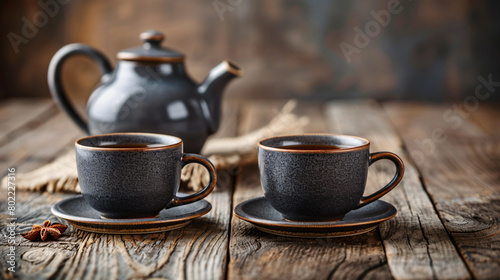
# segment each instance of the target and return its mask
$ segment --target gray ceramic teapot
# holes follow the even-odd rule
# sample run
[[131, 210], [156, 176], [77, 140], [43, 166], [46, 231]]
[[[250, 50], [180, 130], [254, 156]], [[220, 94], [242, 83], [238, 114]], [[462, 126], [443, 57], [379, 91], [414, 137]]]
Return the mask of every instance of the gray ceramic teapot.
[[[149, 30], [140, 34], [144, 46], [121, 51], [116, 55], [119, 61], [114, 71], [103, 54], [88, 46], [81, 44], [70, 44], [60, 49], [51, 60], [48, 72], [48, 83], [53, 97], [62, 108], [82, 130], [91, 135], [116, 132], [148, 132], [175, 135], [184, 140], [184, 148], [186, 152], [199, 153], [207, 137], [218, 129], [221, 112], [221, 99], [224, 88], [231, 79], [241, 75], [241, 70], [234, 64], [224, 61], [211, 70], [205, 81], [198, 85], [187, 75], [184, 64], [184, 54], [159, 46], [165, 37], [158, 31]], [[87, 105], [87, 122], [79, 115], [69, 101], [61, 82], [61, 72], [64, 61], [71, 56], [78, 54], [85, 55], [95, 60], [101, 71], [101, 83], [91, 95]]]

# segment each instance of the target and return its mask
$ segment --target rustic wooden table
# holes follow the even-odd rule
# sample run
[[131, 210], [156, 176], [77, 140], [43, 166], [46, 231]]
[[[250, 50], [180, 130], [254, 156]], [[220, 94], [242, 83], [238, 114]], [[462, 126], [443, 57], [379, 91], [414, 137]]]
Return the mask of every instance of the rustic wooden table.
[[[259, 180], [257, 165], [222, 173], [217, 188], [208, 198], [214, 207], [209, 214], [195, 220], [185, 228], [163, 233], [143, 235], [112, 235], [89, 233], [71, 228], [56, 242], [30, 242], [17, 235], [15, 239], [15, 273], [7, 272], [10, 247], [7, 226], [8, 210], [6, 189], [1, 196], [2, 237], [0, 241], [1, 278], [132, 279], [152, 278], [157, 279], [349, 279], [353, 278], [398, 279], [500, 279], [500, 108], [481, 103], [476, 110], [452, 111], [463, 104], [434, 105], [421, 103], [388, 102], [381, 104], [367, 99], [316, 104], [300, 103], [296, 113], [309, 116], [312, 120], [307, 130], [311, 132], [324, 132], [358, 135], [371, 140], [371, 151], [390, 150], [400, 155], [406, 163], [406, 174], [401, 184], [383, 199], [397, 207], [398, 215], [367, 234], [331, 239], [297, 239], [276, 236], [261, 232], [248, 223], [235, 217], [232, 211], [237, 204], [251, 198], [263, 195]], [[10, 100], [0, 104], [0, 175], [5, 176], [9, 167], [16, 167], [17, 172], [25, 172], [45, 164], [73, 146], [74, 140], [83, 135], [50, 100]], [[223, 125], [216, 137], [238, 135], [264, 126], [285, 102], [246, 102], [225, 104]], [[59, 220], [50, 213], [52, 204], [76, 194], [32, 193], [17, 191], [15, 212], [17, 232], [27, 231], [32, 223], [41, 223], [46, 219]], [[389, 163], [378, 163], [370, 169], [367, 192], [390, 180], [394, 171]]]

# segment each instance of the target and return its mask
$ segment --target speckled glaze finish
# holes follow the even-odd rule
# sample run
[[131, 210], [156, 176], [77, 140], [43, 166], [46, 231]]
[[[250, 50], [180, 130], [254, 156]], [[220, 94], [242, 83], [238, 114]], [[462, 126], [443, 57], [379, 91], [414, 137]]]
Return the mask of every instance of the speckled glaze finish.
[[[199, 155], [191, 154], [183, 154], [182, 149], [182, 140], [176, 137], [158, 134], [138, 133], [118, 133], [86, 137], [76, 141], [76, 156], [79, 181], [83, 197], [90, 206], [100, 212], [104, 218], [142, 218], [155, 217], [163, 208], [190, 203], [206, 197], [215, 188], [216, 178], [215, 169], [207, 159]], [[196, 162], [205, 166], [210, 174], [210, 181], [203, 190], [195, 194], [180, 198], [176, 196], [179, 187], [181, 168], [189, 162]], [[108, 148], [100, 146], [114, 144], [131, 144], [129, 143], [154, 144], [154, 147], [126, 148]]]
[[[353, 136], [322, 134], [306, 134], [302, 135], [283, 136], [267, 138], [259, 142], [259, 168], [261, 181], [267, 201], [288, 220], [297, 221], [335, 221], [340, 220], [350, 211], [368, 204], [376, 200], [394, 188], [402, 178], [404, 171], [404, 164], [397, 155], [387, 152], [369, 154], [369, 140]], [[363, 198], [368, 172], [368, 167], [374, 162], [382, 158], [391, 160], [397, 167], [396, 174], [391, 182], [383, 188], [371, 195]], [[342, 149], [324, 150], [299, 150], [283, 149], [278, 147], [303, 144], [312, 145], [336, 145]]]

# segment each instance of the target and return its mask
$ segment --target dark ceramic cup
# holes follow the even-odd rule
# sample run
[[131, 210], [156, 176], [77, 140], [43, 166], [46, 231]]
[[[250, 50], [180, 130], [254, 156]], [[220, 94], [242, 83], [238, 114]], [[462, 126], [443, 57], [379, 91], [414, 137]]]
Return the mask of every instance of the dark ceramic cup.
[[[76, 158], [79, 182], [84, 199], [90, 206], [99, 212], [103, 218], [145, 218], [157, 216], [163, 208], [191, 203], [204, 198], [214, 189], [216, 182], [216, 175], [215, 168], [209, 160], [200, 155], [183, 153], [183, 143], [181, 139], [173, 136], [147, 133], [113, 133], [82, 138], [76, 141]], [[210, 177], [209, 182], [205, 188], [197, 193], [183, 197], [176, 196], [180, 183], [180, 176], [182, 167], [189, 163], [200, 163], [209, 171]]]
[[[404, 172], [404, 165], [401, 159], [393, 153], [387, 152], [369, 153], [369, 140], [352, 136], [321, 134], [305, 134], [301, 135], [272, 137], [260, 141], [258, 159], [261, 182], [268, 202], [288, 220], [297, 221], [332, 221], [341, 220], [349, 211], [366, 205], [378, 199], [393, 189], [402, 179]], [[388, 159], [396, 165], [396, 174], [390, 182], [378, 191], [368, 196], [363, 196], [367, 178], [368, 166], [381, 159]], [[299, 145], [309, 145], [305, 150], [296, 147]], [[327, 149], [326, 145], [333, 145], [339, 149]]]

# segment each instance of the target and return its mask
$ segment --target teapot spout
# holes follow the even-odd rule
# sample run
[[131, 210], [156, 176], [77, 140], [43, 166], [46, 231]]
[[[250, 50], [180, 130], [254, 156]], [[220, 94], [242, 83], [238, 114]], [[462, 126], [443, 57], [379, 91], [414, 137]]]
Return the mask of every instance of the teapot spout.
[[210, 133], [217, 131], [220, 121], [222, 96], [224, 89], [229, 82], [231, 80], [236, 77], [242, 76], [242, 72], [240, 68], [233, 63], [225, 60], [211, 70], [206, 78], [198, 88], [198, 93], [201, 95], [200, 104], [202, 110], [205, 118], [209, 126]]

